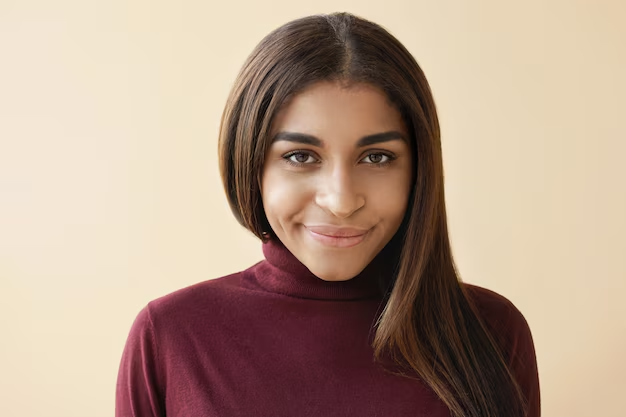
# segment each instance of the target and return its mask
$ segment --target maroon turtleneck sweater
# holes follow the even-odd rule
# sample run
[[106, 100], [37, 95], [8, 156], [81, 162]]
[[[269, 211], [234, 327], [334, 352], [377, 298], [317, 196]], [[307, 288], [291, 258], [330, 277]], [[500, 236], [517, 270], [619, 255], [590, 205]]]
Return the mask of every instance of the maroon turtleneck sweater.
[[[450, 417], [450, 412], [431, 390], [418, 380], [394, 375], [375, 362], [371, 345], [374, 320], [380, 312], [382, 298], [371, 266], [353, 279], [342, 282], [326, 282], [316, 277], [279, 242], [263, 244], [265, 260], [241, 272], [196, 284], [152, 301], [140, 311], [133, 324], [122, 355], [116, 390], [116, 417], [166, 417], [339, 416]], [[475, 298], [486, 322], [504, 343], [511, 367], [530, 403], [530, 417], [539, 417], [539, 386], [535, 354], [531, 333], [522, 314], [504, 297], [483, 288], [464, 284]]]

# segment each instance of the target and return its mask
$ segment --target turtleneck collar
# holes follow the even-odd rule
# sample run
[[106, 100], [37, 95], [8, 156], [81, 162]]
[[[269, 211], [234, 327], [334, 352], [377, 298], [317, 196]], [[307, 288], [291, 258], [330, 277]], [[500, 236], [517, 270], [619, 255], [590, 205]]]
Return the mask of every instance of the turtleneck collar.
[[360, 273], [351, 279], [344, 281], [326, 281], [316, 276], [289, 251], [278, 238], [274, 237], [269, 241], [263, 244], [263, 253], [266, 259], [254, 267], [254, 277], [258, 284], [267, 291], [300, 298], [328, 300], [352, 300], [382, 298], [383, 292], [381, 288], [382, 278], [392, 273], [392, 264], [384, 250]]

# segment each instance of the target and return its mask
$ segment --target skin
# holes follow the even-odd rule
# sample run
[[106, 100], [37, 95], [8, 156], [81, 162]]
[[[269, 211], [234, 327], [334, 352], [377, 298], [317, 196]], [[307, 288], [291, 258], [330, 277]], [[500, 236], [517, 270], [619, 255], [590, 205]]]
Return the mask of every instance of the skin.
[[[392, 238], [400, 226], [407, 206], [411, 183], [412, 163], [408, 132], [399, 111], [391, 105], [384, 92], [373, 85], [359, 84], [346, 88], [332, 82], [320, 82], [309, 87], [286, 102], [276, 116], [272, 129], [273, 142], [266, 156], [261, 181], [261, 193], [266, 214], [274, 233], [292, 254], [320, 279], [328, 281], [346, 281], [358, 275], [375, 257]], [[372, 138], [365, 145], [363, 137], [394, 131], [383, 141]], [[359, 230], [345, 230], [336, 228], [354, 228]]]

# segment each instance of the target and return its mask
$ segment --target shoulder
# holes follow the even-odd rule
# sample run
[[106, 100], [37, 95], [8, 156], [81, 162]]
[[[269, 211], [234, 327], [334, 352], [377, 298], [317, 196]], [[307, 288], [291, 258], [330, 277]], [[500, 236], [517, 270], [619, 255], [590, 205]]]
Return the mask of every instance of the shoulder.
[[161, 339], [176, 339], [187, 333], [191, 334], [199, 328], [206, 328], [219, 321], [223, 321], [236, 306], [240, 304], [240, 300], [247, 295], [241, 284], [242, 275], [245, 271], [236, 273], [196, 283], [171, 292], [151, 300], [140, 309], [135, 318], [131, 330], [131, 337], [149, 340], [155, 343]]
[[493, 339], [499, 346], [510, 369], [526, 398], [528, 405], [528, 416], [536, 417], [540, 416], [540, 397], [539, 380], [535, 347], [530, 328], [525, 317], [515, 305], [507, 298], [493, 291], [477, 286], [463, 283], [463, 289], [468, 299], [473, 305]]
[[488, 321], [495, 326], [505, 326], [514, 322], [526, 321], [520, 310], [506, 297], [494, 291], [472, 284], [463, 283], [463, 289], [470, 300], [480, 312], [483, 319]]
[[[504, 351], [503, 353], [511, 359], [515, 356], [532, 354], [534, 357], [534, 349], [530, 327], [525, 317], [519, 309], [506, 297], [489, 289], [470, 284], [464, 283], [463, 287], [467, 296], [495, 340], [500, 344]], [[528, 352], [528, 350], [533, 350], [533, 352]]]
[[166, 319], [171, 322], [175, 318], [181, 319], [185, 316], [207, 313], [219, 308], [220, 305], [227, 304], [241, 297], [241, 288], [240, 283], [243, 272], [238, 272], [232, 274], [196, 283], [174, 291], [154, 299], [149, 302], [145, 308], [152, 319], [156, 321], [162, 321], [159, 319]]
[[118, 375], [116, 398], [116, 415], [131, 415], [133, 410], [146, 410], [151, 415], [162, 415], [164, 408], [162, 400], [165, 394], [167, 376], [169, 372], [168, 367], [177, 355], [184, 355], [197, 339], [202, 346], [205, 329], [211, 330], [211, 318], [218, 316], [230, 298], [237, 296], [241, 272], [205, 281], [177, 290], [148, 302], [137, 314], [127, 338], [123, 352]]

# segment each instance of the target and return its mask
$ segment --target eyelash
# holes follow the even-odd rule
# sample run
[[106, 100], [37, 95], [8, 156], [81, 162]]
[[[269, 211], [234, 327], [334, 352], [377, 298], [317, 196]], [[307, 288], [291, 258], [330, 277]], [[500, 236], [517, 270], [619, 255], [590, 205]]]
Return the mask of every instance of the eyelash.
[[[283, 159], [289, 164], [296, 167], [303, 167], [307, 165], [312, 165], [312, 163], [304, 163], [296, 162], [290, 159], [292, 156], [301, 154], [309, 156], [315, 158], [312, 152], [307, 151], [303, 150], [296, 150], [283, 155]], [[378, 163], [372, 162], [366, 164], [379, 168], [385, 167], [394, 161], [397, 157], [389, 152], [377, 151], [368, 153], [363, 159], [364, 159], [373, 155], [380, 155], [384, 156], [388, 158], [388, 160], [383, 162]]]

